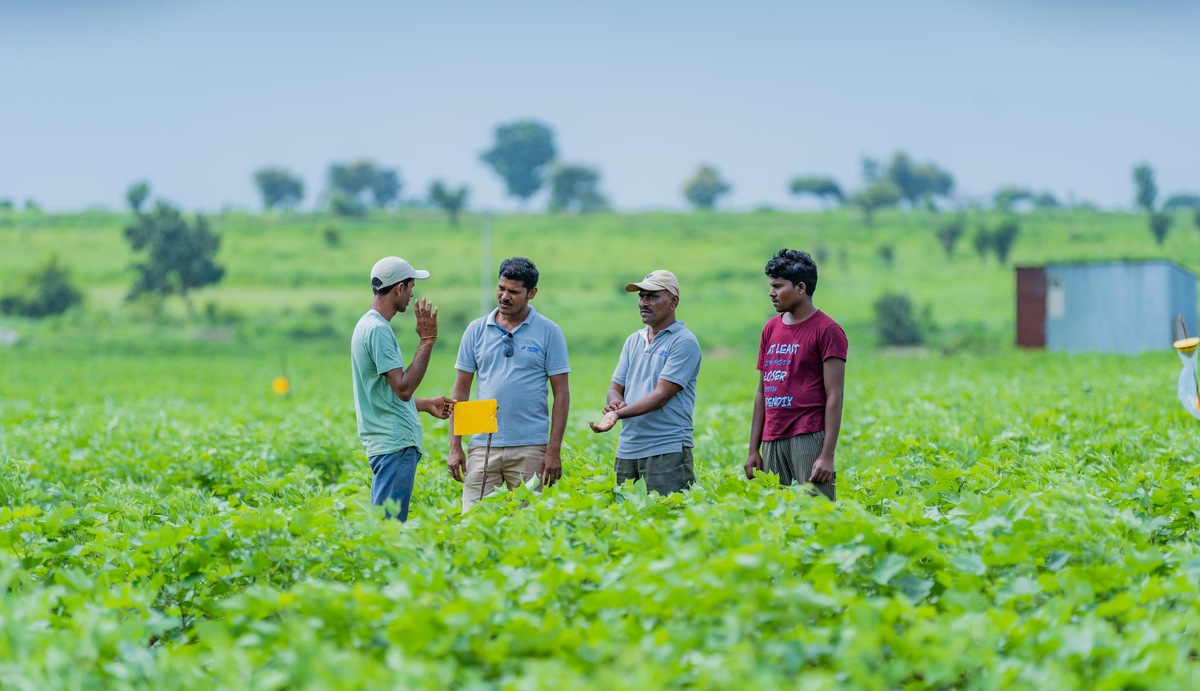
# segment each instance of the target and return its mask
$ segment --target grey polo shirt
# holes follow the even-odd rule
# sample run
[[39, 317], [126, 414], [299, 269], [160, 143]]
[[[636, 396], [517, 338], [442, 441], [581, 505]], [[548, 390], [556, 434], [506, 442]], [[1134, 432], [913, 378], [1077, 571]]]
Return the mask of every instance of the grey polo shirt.
[[656, 334], [652, 342], [646, 343], [649, 326], [630, 335], [623, 346], [618, 364], [612, 378], [613, 383], [624, 386], [626, 403], [631, 404], [653, 392], [659, 380], [664, 379], [683, 388], [662, 407], [641, 416], [623, 419], [616, 455], [622, 458], [638, 458], [681, 451], [685, 447], [693, 447], [693, 415], [698, 374], [701, 362], [701, 351], [697, 340], [681, 320]]
[[[477, 382], [477, 399], [497, 399], [498, 431], [493, 434], [492, 445], [502, 447], [547, 444], [549, 440], [548, 380], [550, 376], [569, 372], [567, 345], [561, 329], [552, 321], [538, 314], [531, 305], [526, 319], [511, 332], [512, 357], [505, 357], [505, 341], [510, 339], [509, 332], [495, 322], [496, 310], [470, 323], [461, 340], [455, 366], [458, 370], [475, 374]], [[487, 443], [487, 434], [473, 436], [468, 445], [483, 445]]]

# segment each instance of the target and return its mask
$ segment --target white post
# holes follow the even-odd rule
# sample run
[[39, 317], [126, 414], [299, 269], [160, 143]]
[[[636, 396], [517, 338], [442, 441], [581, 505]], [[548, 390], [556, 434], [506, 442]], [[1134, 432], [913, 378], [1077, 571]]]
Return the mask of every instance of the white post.
[[490, 313], [493, 301], [493, 291], [495, 284], [492, 254], [492, 222], [490, 214], [484, 214], [482, 219], [481, 234], [481, 315]]

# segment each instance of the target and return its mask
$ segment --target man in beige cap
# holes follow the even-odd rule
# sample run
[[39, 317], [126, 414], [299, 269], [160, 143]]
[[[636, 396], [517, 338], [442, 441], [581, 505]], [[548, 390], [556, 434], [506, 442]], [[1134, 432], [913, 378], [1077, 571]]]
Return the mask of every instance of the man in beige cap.
[[422, 399], [413, 397], [426, 372], [432, 348], [438, 334], [436, 309], [425, 297], [416, 301], [414, 307], [419, 344], [410, 364], [406, 367], [390, 322], [396, 313], [406, 311], [413, 297], [415, 280], [429, 278], [429, 271], [416, 269], [404, 259], [395, 256], [382, 259], [372, 268], [371, 281], [374, 297], [371, 308], [358, 322], [351, 340], [352, 377], [358, 429], [373, 474], [371, 505], [387, 505], [387, 515], [406, 521], [414, 486], [416, 467], [422, 453], [421, 425], [416, 412], [421, 411], [442, 419], [449, 417], [454, 401], [444, 396]]
[[692, 453], [693, 441], [693, 415], [701, 353], [697, 339], [675, 315], [680, 293], [679, 284], [674, 274], [666, 270], [656, 270], [645, 276], [644, 280], [626, 285], [626, 292], [637, 292], [639, 311], [645, 327], [629, 336], [624, 344], [607, 396], [603, 419], [598, 423], [589, 423], [594, 432], [610, 431], [618, 420], [623, 420], [615, 458], [616, 482], [644, 479], [649, 490], [664, 494], [681, 491], [695, 482]]

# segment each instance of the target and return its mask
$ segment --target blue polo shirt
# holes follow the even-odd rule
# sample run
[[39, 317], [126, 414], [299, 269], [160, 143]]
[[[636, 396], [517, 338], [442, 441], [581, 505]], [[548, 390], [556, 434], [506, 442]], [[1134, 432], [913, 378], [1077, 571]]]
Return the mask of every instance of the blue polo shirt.
[[631, 404], [653, 392], [659, 380], [664, 379], [683, 388], [662, 407], [641, 416], [623, 419], [616, 455], [622, 458], [638, 458], [676, 452], [694, 445], [692, 420], [695, 401], [697, 380], [701, 361], [701, 351], [697, 340], [682, 321], [678, 321], [657, 334], [652, 342], [647, 342], [648, 326], [630, 335], [623, 346], [618, 364], [612, 378], [613, 383], [624, 386], [626, 403]]
[[[498, 430], [492, 437], [492, 445], [503, 447], [548, 444], [550, 420], [548, 401], [548, 377], [570, 371], [566, 341], [558, 325], [537, 313], [531, 305], [526, 319], [510, 333], [495, 321], [497, 310], [470, 323], [461, 340], [455, 366], [457, 370], [474, 374], [477, 382], [477, 400], [497, 399]], [[471, 437], [468, 445], [483, 445], [487, 443], [487, 434]], [[512, 357], [505, 357], [505, 341], [512, 340]]]

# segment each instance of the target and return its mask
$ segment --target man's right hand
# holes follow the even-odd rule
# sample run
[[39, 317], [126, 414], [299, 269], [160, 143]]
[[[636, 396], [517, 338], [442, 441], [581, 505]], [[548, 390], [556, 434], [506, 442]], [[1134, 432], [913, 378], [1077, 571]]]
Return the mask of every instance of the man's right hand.
[[763, 468], [763, 460], [759, 451], [757, 450], [749, 452], [747, 460], [744, 466], [745, 472], [748, 479], [753, 479], [756, 470], [761, 471]]
[[610, 402], [604, 407], [602, 412], [606, 413], [613, 412], [621, 408], [625, 408], [626, 404], [623, 400], [615, 400]]
[[450, 474], [455, 480], [461, 483], [464, 481], [466, 466], [466, 457], [460, 444], [452, 442], [447, 459], [447, 467]]
[[438, 331], [437, 318], [438, 308], [432, 305], [427, 298], [419, 298], [414, 305], [414, 312], [416, 319], [416, 324], [415, 329], [420, 339], [436, 339], [438, 335]]

